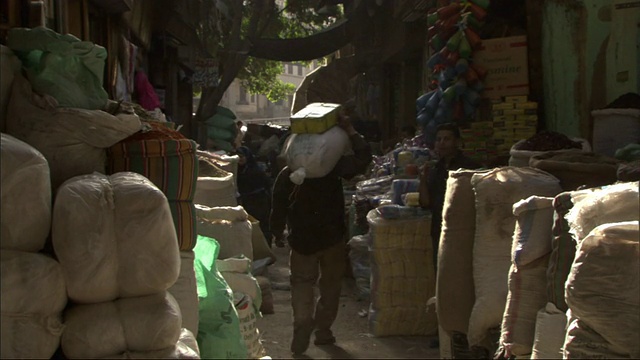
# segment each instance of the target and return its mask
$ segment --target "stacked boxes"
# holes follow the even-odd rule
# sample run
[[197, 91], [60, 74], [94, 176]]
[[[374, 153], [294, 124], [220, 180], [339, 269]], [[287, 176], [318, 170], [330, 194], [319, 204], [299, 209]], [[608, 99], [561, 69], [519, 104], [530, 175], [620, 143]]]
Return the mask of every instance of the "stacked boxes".
[[538, 103], [528, 101], [527, 96], [508, 96], [504, 97], [504, 101], [492, 103], [493, 133], [494, 146], [498, 155], [505, 155], [517, 141], [528, 138], [535, 135], [538, 121], [537, 112]]
[[507, 96], [498, 101], [494, 101], [489, 105], [490, 110], [485, 113], [479, 112], [479, 121], [471, 122], [468, 128], [461, 129], [462, 145], [462, 151], [468, 156], [479, 162], [483, 163], [497, 156], [507, 155], [512, 146], [521, 139], [526, 139], [535, 135], [538, 123], [537, 109], [538, 103], [529, 101], [527, 95], [521, 96]]

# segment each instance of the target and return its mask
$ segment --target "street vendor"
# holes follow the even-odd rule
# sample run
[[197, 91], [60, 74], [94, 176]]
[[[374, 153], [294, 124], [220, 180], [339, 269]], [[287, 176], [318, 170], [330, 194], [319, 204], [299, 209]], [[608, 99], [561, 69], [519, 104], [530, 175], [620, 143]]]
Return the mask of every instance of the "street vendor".
[[[336, 342], [331, 327], [337, 315], [345, 267], [346, 247], [344, 236], [346, 231], [344, 198], [341, 178], [350, 179], [359, 174], [364, 173], [372, 158], [370, 147], [361, 135], [356, 132], [349, 119], [348, 114], [339, 113], [338, 125], [348, 133], [354, 154], [342, 156], [330, 173], [322, 178], [308, 178], [300, 185], [295, 185], [290, 179], [291, 171], [287, 165], [279, 174], [274, 185], [270, 226], [276, 242], [282, 241], [286, 224], [289, 230], [291, 299], [293, 311], [293, 338], [290, 350], [295, 354], [302, 354], [307, 350], [312, 333], [315, 329], [315, 345], [328, 345]], [[320, 298], [315, 302], [314, 287], [318, 281]]]
[[[432, 168], [427, 162], [423, 168], [420, 178], [419, 193], [419, 202], [422, 207], [430, 209], [432, 216], [431, 231], [431, 235], [433, 247], [433, 263], [437, 272], [437, 258], [442, 221], [442, 214], [448, 176], [448, 172], [460, 169], [476, 169], [482, 166], [475, 161], [464, 155], [460, 149], [461, 138], [459, 129], [455, 123], [445, 123], [438, 126], [436, 130], [435, 151], [439, 159]], [[466, 221], [466, 219], [461, 219], [461, 221]]]

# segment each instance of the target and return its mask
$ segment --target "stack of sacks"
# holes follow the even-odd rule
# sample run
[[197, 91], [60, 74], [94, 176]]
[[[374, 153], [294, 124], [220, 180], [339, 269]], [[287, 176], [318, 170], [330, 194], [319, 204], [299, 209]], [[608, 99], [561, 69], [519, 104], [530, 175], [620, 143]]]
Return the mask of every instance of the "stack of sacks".
[[112, 115], [104, 111], [73, 108], [61, 108], [53, 97], [47, 95], [41, 96], [33, 91], [30, 82], [20, 75], [16, 75], [13, 82], [7, 117], [7, 133], [29, 144], [42, 153], [49, 163], [51, 178], [51, 186], [54, 191], [65, 181], [75, 176], [90, 174], [94, 172], [105, 173], [107, 156], [105, 149], [140, 130], [141, 124], [137, 115], [123, 114]]
[[266, 354], [265, 350], [261, 343], [259, 330], [256, 326], [256, 319], [261, 316], [259, 309], [261, 308], [261, 290], [258, 281], [251, 274], [251, 260], [243, 257], [235, 257], [222, 260], [216, 260], [216, 266], [227, 283], [233, 292], [235, 304], [239, 319], [240, 331], [247, 347], [249, 358], [255, 359], [260, 358]]
[[435, 281], [431, 241], [429, 237], [431, 217], [427, 215], [389, 220], [382, 217], [377, 210], [371, 210], [367, 216], [373, 239], [371, 249], [371, 302], [369, 314], [369, 329], [374, 336], [435, 335], [437, 331], [437, 320], [434, 308], [426, 304], [435, 294]]
[[175, 231], [166, 197], [156, 186], [143, 176], [135, 173], [123, 172], [108, 176], [97, 173], [75, 177], [67, 181], [59, 188], [54, 204], [52, 234], [54, 250], [62, 268], [69, 298], [74, 304], [64, 312], [65, 329], [62, 335], [62, 350], [67, 358], [90, 358], [115, 357], [132, 352], [140, 353], [160, 351], [175, 352], [181, 331], [181, 311], [174, 298], [166, 290], [177, 280], [180, 269], [180, 259]]
[[488, 172], [473, 175], [471, 181], [476, 198], [476, 229], [473, 250], [473, 272], [475, 291], [475, 301], [470, 318], [467, 336], [470, 346], [478, 346], [487, 336], [489, 330], [501, 325], [507, 299], [509, 270], [511, 266], [511, 250], [516, 221], [513, 211], [513, 204], [534, 195], [552, 197], [561, 191], [558, 179], [543, 171], [530, 168], [504, 167], [494, 169]]
[[504, 311], [502, 322], [500, 345], [505, 351], [505, 357], [529, 357], [532, 351], [535, 334], [536, 319], [537, 313], [547, 303], [546, 290], [546, 274], [551, 246], [551, 235], [553, 220], [553, 198], [533, 196], [515, 203], [513, 207], [513, 213], [517, 218], [512, 247], [512, 264], [509, 272], [507, 305]]
[[196, 205], [197, 225], [198, 234], [204, 236], [215, 239], [219, 244], [219, 259], [223, 259], [243, 255], [249, 259], [254, 260], [253, 254], [252, 237], [252, 226], [247, 213], [241, 206], [229, 207], [209, 207], [201, 205]]
[[566, 332], [567, 316], [565, 312], [558, 310], [553, 303], [548, 302], [544, 308], [539, 310], [536, 318], [534, 344], [532, 350], [531, 359], [562, 359], [562, 349]]
[[570, 359], [599, 358], [623, 358], [636, 359], [640, 358], [640, 343], [637, 338], [640, 331], [640, 273], [639, 221], [609, 223], [597, 226], [579, 244], [576, 253], [576, 257], [566, 284], [566, 299], [569, 309], [567, 333], [564, 344], [563, 357]]
[[195, 154], [197, 143], [186, 138], [178, 132], [170, 129], [160, 123], [147, 122], [142, 131], [119, 142], [108, 149], [108, 174], [129, 171], [143, 175], [162, 191], [167, 198], [177, 236], [177, 240], [182, 264], [179, 278], [169, 291], [177, 300], [183, 315], [182, 326], [197, 334], [198, 315], [196, 282], [193, 267], [194, 255], [192, 250], [197, 238], [194, 199], [198, 169], [198, 162]]
[[640, 218], [638, 182], [613, 185], [594, 190], [575, 203], [573, 208], [565, 216], [571, 233], [577, 241], [578, 245], [575, 258], [565, 285], [565, 299], [569, 310], [567, 332], [564, 345], [564, 357], [575, 358], [598, 356], [635, 358], [639, 356], [637, 338], [639, 320], [638, 257], [638, 222]]
[[270, 247], [260, 226], [260, 222], [255, 218], [250, 215], [248, 217], [252, 225], [252, 239], [253, 257], [254, 261], [265, 259], [269, 259], [268, 264], [271, 264], [276, 261], [276, 258]]
[[0, 321], [2, 333], [0, 351], [0, 358], [50, 358], [58, 349], [62, 332], [62, 312], [67, 302], [66, 288], [60, 265], [56, 260], [37, 252], [44, 248], [50, 230], [51, 218], [51, 194], [49, 168], [45, 157], [31, 146], [6, 134], [1, 134], [0, 149], [0, 187], [1, 191], [0, 244], [0, 290], [1, 306]]
[[236, 181], [234, 173], [223, 169], [219, 165], [222, 161], [204, 152], [198, 151], [197, 154], [199, 165], [199, 171], [196, 190], [194, 197], [194, 203], [210, 207], [229, 206], [237, 206], [236, 188], [235, 181]]
[[[560, 311], [566, 312], [568, 308], [565, 302], [564, 287], [575, 256], [575, 250], [581, 238], [598, 225], [613, 222], [637, 220], [640, 212], [637, 205], [638, 182], [632, 182], [576, 191], [566, 192], [557, 195], [553, 202], [555, 211], [554, 217], [552, 250], [547, 273], [547, 290], [549, 302], [553, 303]], [[573, 229], [576, 225], [570, 225], [579, 219], [580, 224], [584, 222], [587, 229], [580, 230], [579, 234]], [[588, 204], [600, 204], [596, 207], [590, 206], [584, 209], [596, 209], [597, 211], [583, 217], [584, 210], [581, 210]], [[588, 218], [597, 219], [596, 223], [586, 226]], [[569, 222], [567, 216], [571, 213], [572, 223]]]
[[204, 124], [206, 126], [207, 142], [217, 149], [226, 151], [227, 152], [233, 152], [234, 149], [233, 142], [239, 130], [238, 129], [235, 121], [236, 115], [229, 109], [221, 106], [217, 106], [216, 113], [215, 115], [205, 121]]
[[457, 353], [458, 350], [464, 351], [469, 350], [466, 336], [469, 325], [469, 320], [475, 300], [472, 265], [473, 245], [476, 225], [475, 196], [471, 184], [471, 178], [474, 174], [483, 172], [468, 170], [458, 170], [449, 173], [443, 210], [443, 221], [438, 256], [438, 267], [436, 283], [436, 306], [439, 325], [456, 344], [453, 348], [453, 357], [463, 356]]

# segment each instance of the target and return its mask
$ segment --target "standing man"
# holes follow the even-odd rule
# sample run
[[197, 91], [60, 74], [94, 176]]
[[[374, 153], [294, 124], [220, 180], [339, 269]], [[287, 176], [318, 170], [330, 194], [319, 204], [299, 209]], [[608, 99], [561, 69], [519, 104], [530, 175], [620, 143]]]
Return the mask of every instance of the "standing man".
[[[336, 340], [331, 331], [331, 327], [337, 315], [345, 267], [346, 247], [344, 236], [346, 230], [344, 197], [341, 178], [349, 179], [359, 174], [364, 173], [372, 158], [369, 145], [355, 130], [346, 114], [340, 113], [338, 124], [349, 136], [354, 154], [343, 156], [326, 177], [306, 179], [301, 185], [295, 185], [289, 178], [291, 171], [287, 166], [279, 173], [274, 185], [270, 226], [276, 242], [282, 241], [285, 224], [289, 227], [291, 297], [293, 312], [293, 324], [294, 330], [291, 351], [295, 354], [302, 354], [307, 350], [312, 332], [316, 329], [314, 344], [319, 345], [333, 344]], [[314, 288], [317, 282], [321, 293], [319, 299], [315, 301]]]
[[442, 213], [448, 176], [448, 172], [460, 169], [476, 169], [482, 166], [472, 159], [462, 154], [461, 150], [459, 149], [461, 140], [460, 131], [456, 124], [452, 123], [445, 123], [438, 126], [436, 131], [435, 150], [439, 160], [432, 169], [427, 163], [423, 168], [420, 179], [419, 192], [419, 199], [421, 207], [430, 209], [432, 218], [431, 233], [433, 248], [433, 263], [437, 273], [437, 259], [440, 235], [442, 223]]

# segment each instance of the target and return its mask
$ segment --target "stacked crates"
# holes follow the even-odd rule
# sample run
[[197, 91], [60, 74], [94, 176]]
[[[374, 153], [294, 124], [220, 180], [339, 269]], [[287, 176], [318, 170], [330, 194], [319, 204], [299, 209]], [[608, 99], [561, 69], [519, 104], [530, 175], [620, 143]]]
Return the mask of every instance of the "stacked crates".
[[493, 144], [496, 151], [497, 155], [508, 155], [509, 151], [514, 144], [520, 140], [529, 138], [536, 134], [538, 122], [537, 110], [538, 104], [535, 102], [529, 102], [527, 96], [506, 96], [503, 101], [492, 104], [493, 136]]

